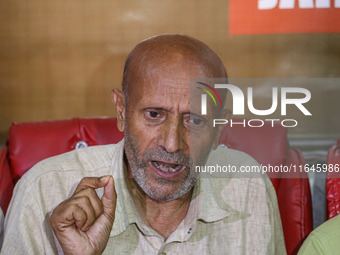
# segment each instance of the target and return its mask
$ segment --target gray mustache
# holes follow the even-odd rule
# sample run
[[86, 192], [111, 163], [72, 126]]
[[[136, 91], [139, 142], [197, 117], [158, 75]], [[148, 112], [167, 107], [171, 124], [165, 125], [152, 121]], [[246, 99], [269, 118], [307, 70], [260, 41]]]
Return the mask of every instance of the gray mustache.
[[155, 161], [161, 161], [172, 162], [178, 164], [189, 166], [191, 165], [191, 161], [192, 161], [190, 157], [180, 152], [176, 152], [170, 153], [160, 148], [156, 148], [158, 149], [150, 149], [148, 150], [143, 154], [141, 162], [145, 162], [144, 163], [150, 160]]

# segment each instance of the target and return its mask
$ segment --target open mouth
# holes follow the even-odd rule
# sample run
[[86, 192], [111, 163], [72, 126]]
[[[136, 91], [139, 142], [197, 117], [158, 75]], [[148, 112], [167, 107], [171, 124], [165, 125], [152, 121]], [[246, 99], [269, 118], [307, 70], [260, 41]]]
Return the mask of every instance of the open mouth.
[[151, 165], [158, 170], [164, 173], [174, 173], [179, 172], [185, 168], [185, 166], [177, 164], [161, 162], [162, 161], [151, 161]]

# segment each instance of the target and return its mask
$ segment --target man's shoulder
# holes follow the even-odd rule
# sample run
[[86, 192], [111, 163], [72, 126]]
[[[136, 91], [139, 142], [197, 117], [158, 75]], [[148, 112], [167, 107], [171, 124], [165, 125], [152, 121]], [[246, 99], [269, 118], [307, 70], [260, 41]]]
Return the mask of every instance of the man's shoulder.
[[212, 163], [218, 163], [222, 165], [231, 165], [235, 166], [250, 165], [259, 165], [259, 163], [252, 157], [248, 154], [244, 152], [241, 151], [228, 148], [225, 146], [219, 146], [217, 149], [212, 151], [209, 157], [208, 161]]
[[207, 182], [210, 190], [219, 190], [222, 196], [229, 200], [232, 194], [239, 198], [244, 197], [245, 200], [251, 191], [255, 194], [252, 195], [260, 195], [265, 197], [274, 195], [275, 193], [273, 186], [267, 175], [261, 172], [261, 165], [253, 158], [249, 155], [243, 152], [223, 147], [220, 147], [213, 151], [210, 155], [206, 165], [211, 167], [210, 172], [200, 176], [203, 178], [203, 182]]
[[217, 177], [213, 179], [222, 181], [226, 178], [231, 179], [241, 179], [245, 182], [250, 182], [257, 183], [261, 185], [266, 184], [268, 179], [267, 175], [262, 173], [261, 169], [261, 165], [252, 157], [244, 152], [232, 149], [225, 147], [220, 147], [215, 150], [211, 152], [207, 161], [205, 170], [204, 176], [209, 177]]
[[338, 254], [340, 247], [339, 238], [340, 240], [340, 231], [339, 233], [340, 225], [340, 215], [339, 215], [327, 221], [312, 231], [307, 238], [301, 247], [298, 254], [300, 255], [319, 254]]
[[[337, 216], [327, 221], [313, 231], [312, 234], [323, 243], [330, 243], [336, 241], [337, 244], [340, 237], [340, 231], [339, 233], [340, 225], [340, 215]], [[339, 246], [340, 248], [340, 243]]]
[[98, 177], [109, 174], [113, 174], [113, 171], [118, 171], [119, 160], [120, 156], [122, 159], [122, 150], [118, 144], [93, 146], [72, 151], [46, 159], [38, 163], [25, 173], [18, 183], [20, 187], [29, 190], [32, 188], [40, 192], [43, 190], [47, 194], [56, 191], [61, 191], [66, 194], [84, 177]]
[[13, 198], [11, 203], [14, 208], [22, 208], [19, 210], [27, 210], [24, 204], [35, 204], [41, 206], [39, 209], [45, 213], [49, 211], [72, 194], [83, 177], [99, 177], [104, 175], [113, 174], [119, 170], [118, 166], [121, 164], [119, 159], [122, 155], [122, 152], [118, 145], [113, 144], [109, 145], [93, 146], [69, 152], [43, 160], [30, 169], [17, 183], [13, 194]]
[[[221, 168], [219, 173], [212, 173], [201, 175], [200, 182], [202, 200], [205, 208], [209, 203], [209, 207], [213, 208], [215, 206], [228, 212], [238, 219], [250, 219], [253, 215], [257, 215], [258, 221], [262, 221], [264, 224], [268, 224], [270, 214], [274, 212], [276, 216], [278, 212], [275, 191], [270, 180], [267, 176], [260, 173], [253, 175], [244, 175], [230, 171], [225, 171]], [[238, 170], [243, 166], [260, 166], [258, 162], [246, 153], [226, 148], [219, 148], [212, 152], [207, 164], [218, 166], [235, 166]], [[216, 160], [211, 162], [212, 158]]]
[[27, 179], [34, 179], [38, 177], [46, 174], [53, 173], [62, 174], [71, 171], [77, 172], [78, 171], [90, 172], [100, 168], [108, 167], [110, 164], [117, 145], [112, 143], [111, 145], [107, 145], [93, 146], [72, 151], [48, 158], [41, 161], [31, 168], [22, 178]]

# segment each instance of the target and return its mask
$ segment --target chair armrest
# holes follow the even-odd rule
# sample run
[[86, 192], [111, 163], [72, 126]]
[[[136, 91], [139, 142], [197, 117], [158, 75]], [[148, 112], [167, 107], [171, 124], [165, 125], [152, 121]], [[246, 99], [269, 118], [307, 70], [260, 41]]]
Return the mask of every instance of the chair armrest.
[[[328, 171], [327, 174], [326, 184], [327, 204], [327, 213], [328, 219], [330, 219], [336, 216], [340, 213], [340, 173], [338, 172], [333, 171], [333, 172]], [[338, 140], [338, 144], [329, 149], [328, 153], [328, 157], [327, 161], [328, 165], [333, 167], [335, 166], [339, 167], [340, 163], [340, 140]]]
[[9, 163], [8, 158], [8, 152], [7, 147], [4, 147], [0, 148], [0, 205], [2, 210], [5, 215], [12, 195], [13, 189], [13, 183], [10, 171]]
[[[308, 174], [297, 171], [296, 173], [279, 179], [279, 185], [277, 190], [277, 194], [279, 206], [287, 250], [287, 254], [297, 254], [298, 251], [304, 240], [313, 229], [312, 204]], [[300, 150], [291, 148], [288, 151], [287, 159], [285, 164], [286, 166], [295, 165], [297, 166], [305, 164], [305, 161]]]

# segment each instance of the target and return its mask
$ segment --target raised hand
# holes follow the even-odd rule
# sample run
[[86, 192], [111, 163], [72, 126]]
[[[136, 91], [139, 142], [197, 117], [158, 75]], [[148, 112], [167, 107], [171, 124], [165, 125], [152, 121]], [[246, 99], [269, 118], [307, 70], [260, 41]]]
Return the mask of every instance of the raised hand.
[[[116, 200], [117, 196], [115, 190], [112, 176], [105, 176], [100, 178], [94, 177], [83, 178], [77, 187], [72, 197], [62, 202], [56, 207], [51, 216], [50, 221], [53, 230], [65, 254], [79, 254], [83, 255], [96, 254], [101, 254], [104, 250], [107, 244], [115, 217]], [[104, 187], [104, 195], [100, 201], [95, 190], [100, 187]]]

